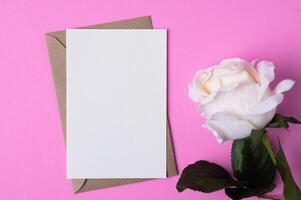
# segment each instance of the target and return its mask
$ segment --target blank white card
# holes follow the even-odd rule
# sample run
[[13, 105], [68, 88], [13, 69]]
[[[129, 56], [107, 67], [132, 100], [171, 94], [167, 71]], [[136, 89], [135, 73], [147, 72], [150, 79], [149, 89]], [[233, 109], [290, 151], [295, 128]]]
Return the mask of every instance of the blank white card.
[[161, 178], [166, 177], [166, 41], [166, 30], [118, 30], [68, 29], [66, 34], [67, 46], [67, 178]]

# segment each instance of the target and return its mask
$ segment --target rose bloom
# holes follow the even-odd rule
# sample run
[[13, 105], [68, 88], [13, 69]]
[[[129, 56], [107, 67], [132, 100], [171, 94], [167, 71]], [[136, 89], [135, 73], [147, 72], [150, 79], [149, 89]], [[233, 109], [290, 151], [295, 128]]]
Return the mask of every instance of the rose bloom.
[[192, 82], [189, 86], [189, 95], [192, 100], [199, 103], [198, 110], [207, 120], [204, 126], [212, 132], [219, 144], [227, 140], [241, 139], [249, 136], [252, 129], [260, 129], [265, 127], [268, 122], [272, 119], [276, 112], [276, 108], [282, 101], [284, 97], [282, 93], [291, 89], [294, 85], [294, 81], [288, 79], [282, 81], [272, 90], [269, 85], [274, 79], [274, 63], [267, 61], [260, 61], [255, 68], [256, 60], [250, 63], [240, 58], [225, 59], [219, 64], [197, 72]]

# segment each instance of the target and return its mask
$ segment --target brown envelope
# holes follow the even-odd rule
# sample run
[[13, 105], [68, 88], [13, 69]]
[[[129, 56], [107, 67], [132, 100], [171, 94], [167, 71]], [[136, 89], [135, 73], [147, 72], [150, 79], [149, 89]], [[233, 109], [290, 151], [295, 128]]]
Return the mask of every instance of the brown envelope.
[[[63, 31], [45, 33], [48, 47], [49, 56], [52, 68], [52, 73], [55, 85], [57, 98], [60, 114], [63, 129], [64, 137], [66, 136], [66, 34], [65, 30]], [[97, 189], [110, 187], [144, 181], [150, 179], [72, 179], [72, 183], [74, 192], [83, 192]], [[92, 26], [80, 27], [84, 29], [86, 28], [93, 29], [152, 29], [151, 17], [147, 16], [133, 19], [125, 20], [102, 24]], [[177, 175], [177, 170], [173, 148], [169, 125], [168, 123], [167, 128], [167, 177]]]

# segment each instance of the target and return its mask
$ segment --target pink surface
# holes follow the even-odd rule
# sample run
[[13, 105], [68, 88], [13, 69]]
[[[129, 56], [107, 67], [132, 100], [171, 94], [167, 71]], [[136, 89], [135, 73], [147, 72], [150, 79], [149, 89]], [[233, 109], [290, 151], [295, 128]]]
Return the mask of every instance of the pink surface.
[[[147, 15], [152, 15], [154, 27], [169, 29], [169, 112], [179, 170], [182, 171], [185, 166], [199, 159], [207, 159], [221, 164], [230, 169], [229, 160], [231, 141], [219, 146], [208, 131], [200, 127], [203, 121], [196, 111], [196, 105], [187, 97], [187, 87], [194, 74], [199, 68], [214, 64], [225, 58], [238, 56], [247, 59], [258, 58], [272, 60], [276, 65], [277, 80], [289, 77], [298, 81], [294, 89], [286, 94], [285, 102], [279, 108], [283, 113], [300, 117], [301, 81], [301, 1], [285, 0], [263, 0], [241, 1], [237, 0], [221, 1], [214, 0], [170, 1], [157, 0], [143, 1], [139, 0], [75, 1], [50, 0], [46, 1], [34, 0], [1, 0], [0, 7], [0, 129], [0, 199], [32, 200], [75, 199], [87, 200], [98, 199], [145, 199], [173, 199], [227, 199], [222, 191], [211, 194], [205, 194], [189, 191], [179, 194], [175, 188], [178, 177], [152, 181], [73, 195], [70, 182], [65, 177], [65, 151], [49, 61], [47, 51], [44, 33], [61, 29]], [[301, 126], [292, 126], [288, 135], [282, 130], [271, 132], [270, 135], [279, 134], [297, 182], [301, 187], [301, 145]], [[281, 194], [281, 186], [274, 193]]]

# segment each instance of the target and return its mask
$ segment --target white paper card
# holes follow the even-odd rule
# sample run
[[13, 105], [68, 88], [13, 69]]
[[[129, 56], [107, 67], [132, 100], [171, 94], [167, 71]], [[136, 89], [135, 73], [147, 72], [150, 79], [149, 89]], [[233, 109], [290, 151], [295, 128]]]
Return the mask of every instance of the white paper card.
[[124, 30], [68, 29], [66, 34], [67, 48], [67, 178], [166, 178], [166, 42], [166, 30]]

